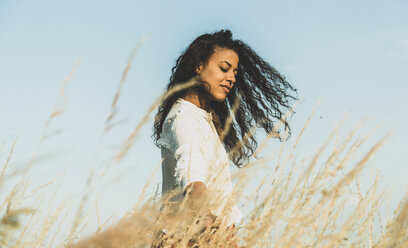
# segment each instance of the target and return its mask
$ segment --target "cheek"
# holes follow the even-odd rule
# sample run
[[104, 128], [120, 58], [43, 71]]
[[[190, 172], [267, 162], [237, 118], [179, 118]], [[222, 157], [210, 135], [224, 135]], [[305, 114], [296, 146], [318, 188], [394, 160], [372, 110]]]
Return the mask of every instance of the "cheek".
[[203, 72], [201, 76], [204, 81], [206, 81], [211, 84], [215, 83], [219, 83], [217, 82], [220, 81], [221, 75], [216, 70], [212, 69], [208, 69], [204, 71]]
[[209, 77], [213, 83], [218, 83], [224, 80], [224, 73], [217, 68], [214, 68], [214, 69], [210, 71], [210, 73]]

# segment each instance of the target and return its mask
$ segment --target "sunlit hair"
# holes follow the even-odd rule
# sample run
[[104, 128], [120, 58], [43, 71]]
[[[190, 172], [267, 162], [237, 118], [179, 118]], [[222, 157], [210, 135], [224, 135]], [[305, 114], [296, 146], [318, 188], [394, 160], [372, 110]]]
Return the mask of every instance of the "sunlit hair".
[[[171, 90], [174, 86], [185, 83], [197, 75], [196, 69], [201, 63], [205, 66], [216, 48], [223, 48], [230, 49], [236, 52], [239, 58], [238, 73], [233, 87], [223, 102], [209, 101], [208, 92], [204, 82], [194, 87], [201, 97], [207, 102], [208, 111], [212, 113], [214, 124], [220, 137], [233, 104], [240, 93], [239, 106], [228, 133], [224, 135], [223, 143], [231, 159], [236, 166], [241, 167], [247, 163], [257, 147], [256, 137], [252, 135], [240, 146], [236, 147], [250, 131], [251, 127], [255, 125], [262, 128], [267, 133], [275, 132], [274, 127], [279, 120], [284, 124], [284, 128], [290, 135], [290, 127], [284, 115], [286, 111], [292, 112], [290, 104], [292, 100], [298, 100], [295, 96], [296, 90], [277, 70], [259, 56], [246, 44], [240, 40], [233, 40], [231, 30], [222, 30], [218, 32], [201, 35], [195, 39], [177, 60], [175, 65], [172, 69], [172, 73], [169, 84], [167, 86], [167, 91]], [[158, 109], [155, 119], [153, 130], [154, 143], [159, 146], [157, 142], [161, 135], [163, 123], [173, 104], [186, 93], [186, 89], [169, 96], [163, 100]]]

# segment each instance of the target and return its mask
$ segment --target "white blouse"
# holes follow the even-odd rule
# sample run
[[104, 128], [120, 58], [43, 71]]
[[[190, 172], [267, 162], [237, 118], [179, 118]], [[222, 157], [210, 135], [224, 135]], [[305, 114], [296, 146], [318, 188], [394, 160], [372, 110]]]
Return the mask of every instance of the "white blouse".
[[213, 214], [219, 217], [226, 218], [225, 220], [227, 225], [238, 224], [242, 217], [241, 212], [232, 199], [232, 186], [228, 155], [220, 140], [212, 121], [211, 114], [190, 102], [180, 98], [173, 104], [163, 124], [161, 136], [157, 143], [161, 146], [162, 164], [162, 195], [171, 190], [179, 190], [179, 196], [172, 199], [181, 200], [183, 196], [182, 193], [191, 182], [199, 181], [205, 184], [211, 199], [209, 199], [210, 209]]

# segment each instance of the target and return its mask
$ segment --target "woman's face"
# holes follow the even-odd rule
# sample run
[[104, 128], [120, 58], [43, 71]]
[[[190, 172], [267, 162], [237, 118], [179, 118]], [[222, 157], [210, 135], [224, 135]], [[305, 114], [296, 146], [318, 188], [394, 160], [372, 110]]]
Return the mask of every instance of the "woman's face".
[[239, 58], [236, 52], [232, 50], [224, 48], [216, 47], [214, 53], [210, 57], [205, 68], [201, 63], [196, 71], [200, 78], [211, 86], [210, 93], [212, 100], [218, 101], [220, 102], [224, 101], [227, 95], [233, 86], [235, 82], [235, 77], [237, 73], [238, 69]]

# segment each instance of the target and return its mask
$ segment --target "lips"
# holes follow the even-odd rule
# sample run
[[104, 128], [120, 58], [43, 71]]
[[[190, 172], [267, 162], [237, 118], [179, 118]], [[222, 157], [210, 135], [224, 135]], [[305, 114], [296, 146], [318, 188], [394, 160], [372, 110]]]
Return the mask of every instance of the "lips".
[[223, 85], [220, 86], [224, 89], [224, 90], [227, 94], [231, 89], [230, 87]]

